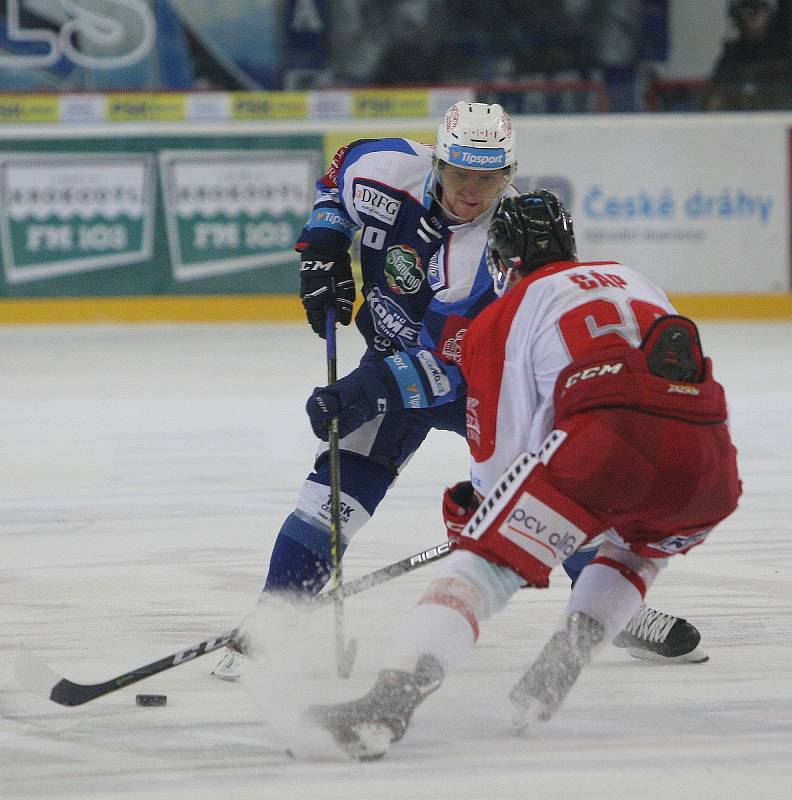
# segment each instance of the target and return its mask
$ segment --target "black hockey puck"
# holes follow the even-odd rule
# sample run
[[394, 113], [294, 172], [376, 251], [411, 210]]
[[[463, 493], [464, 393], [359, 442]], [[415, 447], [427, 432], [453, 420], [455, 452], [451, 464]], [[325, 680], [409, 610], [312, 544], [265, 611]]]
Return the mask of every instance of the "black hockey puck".
[[167, 701], [167, 696], [159, 694], [138, 694], [136, 697], [136, 704], [139, 706], [151, 707], [152, 706], [165, 706]]

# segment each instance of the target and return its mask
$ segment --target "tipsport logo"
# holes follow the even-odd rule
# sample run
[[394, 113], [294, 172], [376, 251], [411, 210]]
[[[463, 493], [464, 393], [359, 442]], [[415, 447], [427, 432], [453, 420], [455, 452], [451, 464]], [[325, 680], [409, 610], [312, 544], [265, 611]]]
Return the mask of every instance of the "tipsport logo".
[[476, 148], [458, 145], [452, 145], [449, 149], [449, 164], [456, 165], [466, 168], [489, 169], [498, 169], [506, 166], [506, 151], [501, 148]]
[[344, 233], [350, 236], [354, 235], [357, 227], [355, 223], [347, 217], [332, 209], [323, 208], [313, 210], [307, 225], [308, 229], [319, 228], [326, 228], [336, 230]]

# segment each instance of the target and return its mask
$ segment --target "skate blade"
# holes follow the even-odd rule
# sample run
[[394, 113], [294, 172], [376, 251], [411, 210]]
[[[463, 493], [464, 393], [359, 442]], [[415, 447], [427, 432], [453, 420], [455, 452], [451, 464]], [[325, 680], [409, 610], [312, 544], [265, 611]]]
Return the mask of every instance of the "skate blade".
[[211, 676], [217, 679], [228, 682], [237, 682], [241, 679], [238, 673], [224, 673], [217, 671], [211, 671]]
[[627, 651], [630, 656], [638, 660], [649, 662], [671, 664], [686, 663], [699, 664], [709, 662], [709, 656], [702, 648], [698, 646], [691, 651], [678, 656], [670, 657], [665, 656], [646, 649], [628, 647]]
[[243, 668], [243, 664], [238, 661], [231, 667], [223, 666], [222, 662], [218, 663], [210, 673], [211, 677], [228, 682], [236, 682], [240, 681]]

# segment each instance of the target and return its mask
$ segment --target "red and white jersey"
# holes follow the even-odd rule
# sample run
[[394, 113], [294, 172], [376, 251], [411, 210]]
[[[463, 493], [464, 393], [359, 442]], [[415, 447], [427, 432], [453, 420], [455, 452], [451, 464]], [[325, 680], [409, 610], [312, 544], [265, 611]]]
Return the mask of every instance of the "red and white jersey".
[[639, 273], [617, 262], [556, 262], [536, 270], [483, 311], [471, 325], [463, 341], [462, 369], [468, 384], [467, 435], [472, 457], [470, 477], [477, 491], [485, 495], [521, 452], [535, 453], [552, 428], [554, 418], [553, 393], [558, 373], [574, 359], [615, 345], [639, 347], [643, 335], [657, 317], [676, 312], [663, 291]]

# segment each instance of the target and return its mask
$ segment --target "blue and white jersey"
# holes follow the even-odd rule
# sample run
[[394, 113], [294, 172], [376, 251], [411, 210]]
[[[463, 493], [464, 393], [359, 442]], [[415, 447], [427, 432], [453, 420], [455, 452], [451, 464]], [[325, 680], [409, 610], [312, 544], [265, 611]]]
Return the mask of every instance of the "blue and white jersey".
[[401, 137], [354, 142], [338, 150], [326, 175], [317, 182], [318, 195], [311, 215], [295, 248], [348, 249], [356, 232], [361, 230], [360, 247], [363, 302], [355, 321], [369, 348], [363, 360], [388, 358], [387, 365], [398, 383], [403, 407], [425, 407], [454, 400], [465, 388], [457, 367], [459, 344], [469, 321], [494, 298], [485, 258], [486, 236], [491, 212], [470, 222], [455, 224], [449, 222], [432, 193], [433, 148]]

